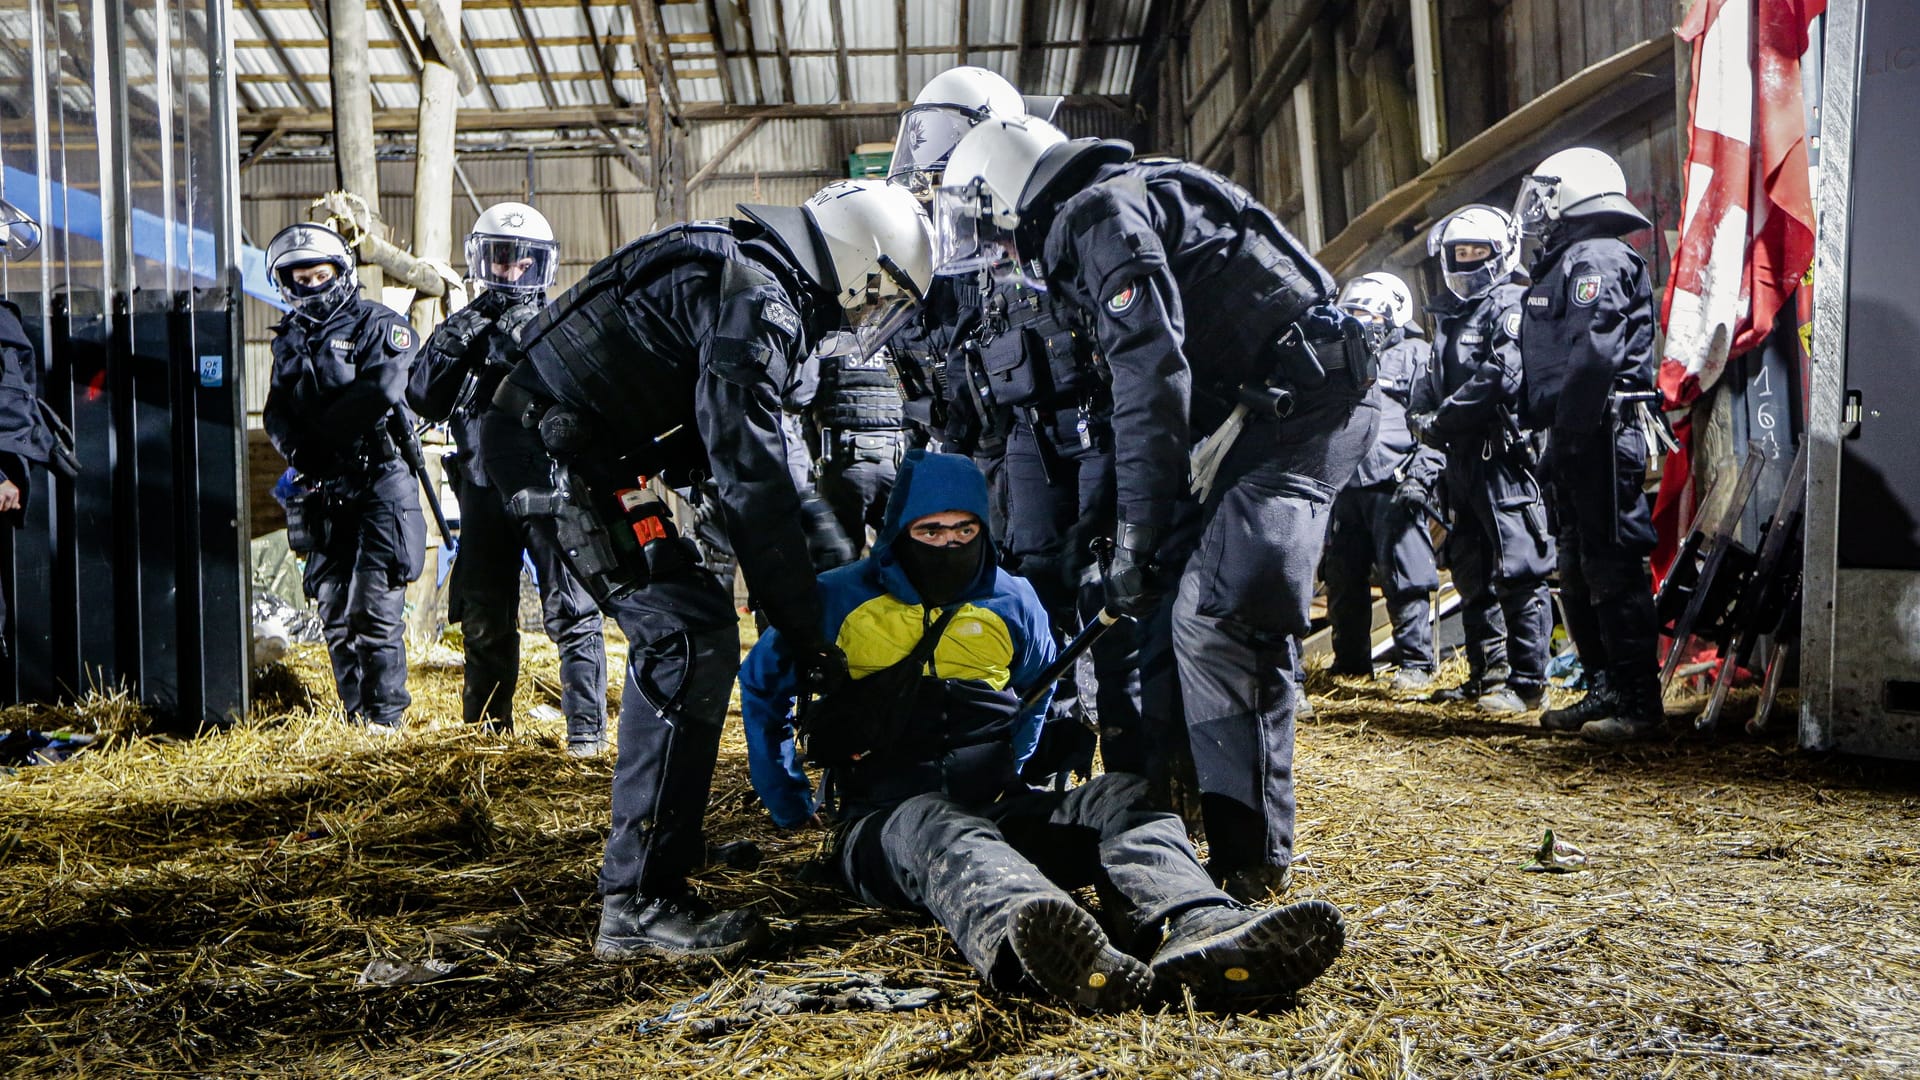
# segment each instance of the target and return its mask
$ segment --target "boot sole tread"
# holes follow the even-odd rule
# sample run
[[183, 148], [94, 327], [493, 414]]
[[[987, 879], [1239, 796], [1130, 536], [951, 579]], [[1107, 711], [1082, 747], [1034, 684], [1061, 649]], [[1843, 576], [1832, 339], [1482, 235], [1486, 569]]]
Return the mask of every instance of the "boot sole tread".
[[1122, 1011], [1136, 1006], [1146, 999], [1152, 984], [1152, 972], [1143, 962], [1114, 948], [1094, 916], [1069, 899], [1051, 898], [1028, 904], [1015, 914], [1008, 941], [1026, 974], [1051, 995], [1087, 1010], [1103, 1012]]
[[1344, 922], [1338, 908], [1322, 900], [1308, 900], [1261, 913], [1260, 917], [1214, 935], [1186, 944], [1170, 955], [1156, 955], [1152, 968], [1157, 981], [1185, 983], [1201, 999], [1256, 999], [1280, 997], [1302, 989], [1326, 972], [1344, 949]]

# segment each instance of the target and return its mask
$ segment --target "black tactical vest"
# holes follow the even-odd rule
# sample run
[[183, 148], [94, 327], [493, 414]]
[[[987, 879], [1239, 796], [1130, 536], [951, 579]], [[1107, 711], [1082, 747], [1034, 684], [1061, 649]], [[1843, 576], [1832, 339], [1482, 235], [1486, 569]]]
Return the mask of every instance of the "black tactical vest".
[[819, 386], [814, 400], [818, 421], [822, 427], [837, 433], [897, 430], [905, 426], [904, 402], [884, 354], [877, 353], [864, 361], [856, 355], [836, 354], [820, 357]]

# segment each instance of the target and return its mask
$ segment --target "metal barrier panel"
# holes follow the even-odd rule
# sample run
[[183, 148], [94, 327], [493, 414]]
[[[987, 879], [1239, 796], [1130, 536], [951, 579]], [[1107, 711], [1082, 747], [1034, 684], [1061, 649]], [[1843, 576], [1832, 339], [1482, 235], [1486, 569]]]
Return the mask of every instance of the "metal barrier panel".
[[44, 234], [40, 248], [25, 260], [0, 264], [0, 292], [19, 306], [40, 351], [42, 394], [73, 431], [82, 474], [70, 482], [34, 468], [23, 528], [0, 531], [0, 582], [8, 593], [10, 657], [0, 663], [0, 698], [38, 702], [120, 687], [186, 726], [226, 722], [246, 710], [250, 669], [240, 333], [237, 180], [231, 61], [224, 0], [4, 0], [0, 7], [0, 93], [23, 107], [0, 119], [0, 197], [39, 221]]

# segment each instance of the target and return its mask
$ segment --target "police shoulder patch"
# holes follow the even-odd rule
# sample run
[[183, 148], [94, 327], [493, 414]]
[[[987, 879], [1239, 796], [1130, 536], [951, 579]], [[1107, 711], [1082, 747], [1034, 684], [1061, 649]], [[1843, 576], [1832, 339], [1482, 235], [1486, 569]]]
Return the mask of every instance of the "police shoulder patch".
[[414, 341], [413, 332], [410, 326], [403, 322], [396, 321], [390, 324], [387, 336], [387, 343], [394, 352], [402, 352], [412, 347]]
[[1137, 302], [1142, 291], [1139, 282], [1130, 282], [1107, 300], [1105, 306], [1110, 314], [1120, 314], [1126, 312]]
[[762, 319], [791, 336], [798, 336], [800, 324], [799, 316], [790, 306], [776, 299], [768, 298], [762, 302], [760, 313]]
[[1573, 280], [1571, 292], [1573, 301], [1583, 306], [1588, 306], [1595, 303], [1600, 293], [1604, 275], [1597, 273], [1581, 275]]
[[1522, 312], [1516, 308], [1508, 312], [1503, 319], [1503, 329], [1508, 336], [1517, 339], [1519, 338], [1522, 321]]

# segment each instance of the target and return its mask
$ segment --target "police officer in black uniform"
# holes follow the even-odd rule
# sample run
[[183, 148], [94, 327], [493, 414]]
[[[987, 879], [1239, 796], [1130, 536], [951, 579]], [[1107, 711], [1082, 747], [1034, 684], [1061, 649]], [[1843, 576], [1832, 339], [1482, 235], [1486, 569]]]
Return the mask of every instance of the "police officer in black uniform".
[[321, 224], [295, 224], [276, 234], [265, 252], [268, 270], [291, 310], [274, 329], [272, 382], [263, 409], [263, 423], [272, 443], [306, 482], [288, 503], [289, 545], [306, 556], [304, 593], [317, 604], [341, 702], [349, 722], [364, 722], [373, 734], [402, 732], [409, 704], [403, 618], [406, 587], [423, 569], [425, 536], [419, 485], [401, 455], [402, 442], [414, 436], [402, 401], [419, 338], [404, 316], [359, 296], [353, 258], [342, 236]]
[[[706, 857], [701, 824], [740, 650], [733, 602], [675, 531], [642, 477], [677, 486], [710, 477], [733, 552], [766, 619], [793, 645], [802, 677], [812, 686], [829, 686], [845, 673], [845, 658], [824, 632], [807, 530], [823, 530], [830, 566], [851, 555], [825, 506], [804, 507], [788, 470], [779, 399], [793, 366], [851, 310], [874, 347], [899, 328], [931, 277], [931, 252], [917, 202], [898, 186], [855, 181], [829, 184], [800, 208], [744, 207], [745, 219], [685, 223], [636, 240], [600, 262], [521, 332], [524, 360], [503, 383], [484, 422], [487, 470], [520, 516], [550, 516], [579, 579], [624, 629], [632, 649], [620, 716], [611, 826], [599, 881], [604, 904], [594, 953], [610, 961], [645, 955], [731, 957], [766, 937], [765, 925], [749, 910], [717, 912], [689, 890], [685, 876]], [[498, 423], [536, 429], [551, 461], [533, 459], [491, 438]]]
[[1532, 449], [1519, 427], [1521, 299], [1526, 289], [1515, 269], [1519, 257], [1504, 211], [1472, 205], [1446, 216], [1429, 232], [1429, 253], [1441, 260], [1444, 279], [1458, 302], [1439, 311], [1434, 371], [1418, 393], [1410, 425], [1423, 439], [1446, 450], [1445, 492], [1452, 515], [1445, 556], [1462, 599], [1462, 619], [1469, 661], [1469, 678], [1462, 687], [1438, 692], [1436, 700], [1468, 700], [1486, 712], [1514, 714], [1540, 708], [1546, 689], [1552, 618], [1547, 578], [1554, 568], [1554, 547], [1533, 466]]
[[1523, 183], [1513, 216], [1520, 230], [1543, 241], [1531, 267], [1534, 283], [1525, 296], [1520, 343], [1525, 372], [1524, 422], [1549, 432], [1544, 467], [1558, 551], [1564, 618], [1591, 686], [1575, 705], [1543, 714], [1542, 727], [1608, 742], [1658, 737], [1664, 729], [1657, 656], [1658, 634], [1648, 559], [1655, 537], [1643, 489], [1650, 449], [1643, 432], [1643, 411], [1657, 399], [1651, 279], [1643, 259], [1620, 238], [1651, 225], [1626, 196], [1624, 174], [1612, 157], [1591, 148], [1569, 148], [1547, 158]]
[[1426, 380], [1432, 352], [1413, 318], [1412, 294], [1396, 275], [1375, 271], [1347, 282], [1338, 305], [1362, 322], [1381, 353], [1374, 392], [1381, 420], [1372, 445], [1351, 480], [1335, 499], [1328, 545], [1322, 568], [1334, 654], [1333, 673], [1372, 678], [1372, 579], [1378, 572], [1394, 638], [1394, 691], [1415, 692], [1430, 688], [1435, 668], [1431, 595], [1438, 585], [1434, 546], [1426, 523], [1432, 515], [1432, 485], [1444, 460], [1439, 453], [1418, 443], [1406, 427], [1406, 408], [1414, 387]]
[[[1045, 281], [1084, 311], [1111, 377], [1118, 523], [1106, 605], [1117, 612], [1151, 617], [1170, 593], [1172, 636], [1214, 874], [1239, 896], [1259, 896], [1280, 883], [1291, 860], [1293, 825], [1292, 739], [1299, 637], [1303, 637], [1332, 502], [1371, 443], [1378, 410], [1367, 401], [1374, 360], [1358, 323], [1332, 307], [1333, 282], [1267, 210], [1228, 179], [1177, 161], [1131, 162], [1127, 143], [1067, 139], [1050, 125], [1031, 119], [981, 123], [954, 150], [934, 212], [943, 257], [962, 253], [970, 229], [978, 246], [1003, 245], [1014, 257], [994, 260], [1006, 272], [1027, 272], [1036, 251]], [[1189, 496], [1190, 451], [1207, 432], [1209, 468], [1193, 470], [1207, 492], [1197, 507]], [[1150, 766], [1164, 769], [1182, 733], [1169, 734]]]
[[878, 531], [906, 444], [905, 405], [890, 357], [885, 349], [863, 356], [854, 334], [830, 336], [805, 362], [813, 371], [812, 386], [797, 403], [805, 409], [811, 436], [820, 452], [815, 468], [817, 491], [832, 509], [857, 554], [865, 551], [868, 526]]
[[[429, 338], [410, 380], [408, 401], [420, 416], [436, 422], [450, 420], [458, 452], [446, 461], [461, 507], [460, 548], [449, 586], [449, 618], [463, 626], [464, 654], [463, 719], [499, 730], [513, 729], [512, 705], [520, 664], [519, 606], [522, 560], [530, 555], [541, 595], [544, 627], [560, 652], [560, 681], [569, 755], [590, 756], [605, 750], [606, 670], [601, 613], [564, 563], [549, 519], [515, 520], [508, 510], [505, 493], [488, 477], [483, 459], [481, 418], [499, 382], [515, 360], [516, 336], [544, 305], [557, 268], [557, 251], [547, 219], [526, 203], [506, 202], [489, 207], [479, 216], [465, 243], [470, 278], [484, 287], [475, 300], [445, 320]], [[521, 442], [523, 455], [541, 453], [536, 432], [506, 425], [495, 429], [497, 435]]]

